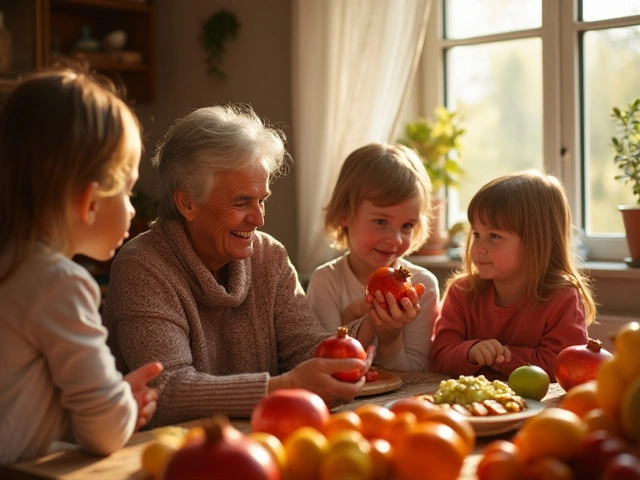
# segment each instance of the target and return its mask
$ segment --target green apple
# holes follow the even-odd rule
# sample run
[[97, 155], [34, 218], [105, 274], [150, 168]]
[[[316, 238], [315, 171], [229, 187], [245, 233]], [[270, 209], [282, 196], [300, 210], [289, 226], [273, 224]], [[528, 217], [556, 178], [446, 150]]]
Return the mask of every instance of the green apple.
[[515, 369], [510, 375], [508, 379], [508, 385], [516, 394], [522, 397], [536, 400], [540, 400], [547, 394], [550, 383], [550, 377], [543, 368], [533, 365], [525, 365]]

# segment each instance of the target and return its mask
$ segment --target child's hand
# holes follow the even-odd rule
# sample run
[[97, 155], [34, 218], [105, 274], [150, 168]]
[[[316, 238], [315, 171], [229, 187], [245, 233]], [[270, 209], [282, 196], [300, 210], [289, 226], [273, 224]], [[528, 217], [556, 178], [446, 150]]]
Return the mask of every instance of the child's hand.
[[509, 362], [511, 359], [511, 353], [508, 347], [503, 345], [495, 339], [483, 340], [473, 345], [468, 351], [467, 358], [470, 363], [482, 366], [486, 365], [490, 366], [494, 364], [499, 364], [505, 362]]
[[372, 325], [380, 339], [388, 335], [392, 336], [396, 336], [400, 334], [402, 328], [407, 324], [412, 322], [420, 312], [419, 298], [426, 292], [425, 286], [420, 283], [411, 288], [407, 293], [407, 297], [403, 297], [398, 305], [392, 293], [384, 295], [379, 290], [366, 297], [368, 302], [372, 302], [369, 308], [369, 315]]
[[124, 380], [130, 384], [132, 392], [138, 406], [138, 416], [135, 431], [137, 431], [149, 422], [156, 410], [156, 402], [159, 397], [159, 390], [146, 385], [163, 371], [163, 366], [157, 362], [152, 362], [144, 365], [124, 376]]

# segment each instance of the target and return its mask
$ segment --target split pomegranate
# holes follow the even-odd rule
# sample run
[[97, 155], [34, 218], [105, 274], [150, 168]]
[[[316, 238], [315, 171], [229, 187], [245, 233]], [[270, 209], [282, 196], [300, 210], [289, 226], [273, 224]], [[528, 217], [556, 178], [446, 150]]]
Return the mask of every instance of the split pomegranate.
[[[386, 267], [381, 267], [375, 270], [369, 277], [365, 286], [365, 295], [372, 295], [379, 289], [385, 296], [387, 292], [391, 292], [398, 303], [401, 298], [405, 297], [408, 290], [413, 286], [409, 279], [412, 275], [410, 271], [405, 266], [401, 266], [397, 269]], [[380, 305], [388, 309], [387, 303]]]
[[587, 345], [576, 345], [567, 347], [560, 352], [557, 356], [554, 365], [554, 372], [556, 380], [565, 391], [570, 390], [574, 386], [585, 383], [596, 378], [598, 368], [603, 361], [613, 357], [611, 353], [602, 348], [602, 341], [589, 338]]
[[273, 435], [284, 441], [290, 433], [303, 426], [310, 426], [322, 432], [330, 416], [328, 408], [320, 396], [305, 389], [280, 389], [272, 392], [263, 397], [253, 409], [251, 417], [251, 426], [252, 432], [265, 432]]
[[163, 480], [179, 480], [187, 478], [194, 480], [202, 479], [221, 480], [235, 478], [249, 480], [280, 480], [281, 476], [279, 468], [270, 453], [259, 443], [247, 437], [230, 425], [226, 416], [218, 415], [203, 425], [206, 433], [206, 439], [203, 443], [182, 447], [172, 456], [167, 465], [163, 476]]
[[[366, 352], [360, 342], [354, 338], [348, 335], [348, 329], [345, 327], [338, 327], [336, 335], [326, 339], [319, 344], [315, 352], [315, 357], [330, 358], [357, 358], [362, 360], [366, 360]], [[362, 375], [360, 370], [337, 372], [332, 376], [342, 381], [351, 382], [357, 382]]]

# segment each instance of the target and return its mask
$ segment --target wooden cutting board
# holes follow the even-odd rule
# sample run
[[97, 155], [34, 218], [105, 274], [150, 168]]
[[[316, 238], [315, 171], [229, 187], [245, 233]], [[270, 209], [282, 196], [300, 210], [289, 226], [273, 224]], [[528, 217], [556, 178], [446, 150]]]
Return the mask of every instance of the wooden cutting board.
[[379, 375], [378, 380], [371, 382], [366, 382], [357, 396], [358, 397], [373, 395], [393, 391], [399, 389], [403, 383], [401, 378], [397, 375], [384, 369], [376, 367], [372, 370], [377, 370]]

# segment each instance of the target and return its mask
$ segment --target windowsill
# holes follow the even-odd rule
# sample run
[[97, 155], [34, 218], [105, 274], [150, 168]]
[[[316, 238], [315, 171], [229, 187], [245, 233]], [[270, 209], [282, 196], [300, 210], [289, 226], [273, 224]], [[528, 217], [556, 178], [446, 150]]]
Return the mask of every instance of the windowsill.
[[[636, 268], [630, 267], [623, 262], [607, 261], [587, 261], [586, 266], [592, 277], [597, 278], [628, 279], [636, 279], [640, 280], [640, 268]], [[411, 262], [424, 267], [428, 269], [433, 268], [454, 270], [460, 267], [461, 261], [450, 259], [447, 255], [437, 256], [427, 256], [413, 255], [407, 258]]]
[[592, 276], [603, 278], [629, 278], [640, 279], [640, 268], [636, 268], [630, 267], [623, 262], [603, 261], [587, 261], [587, 267], [590, 271]]

